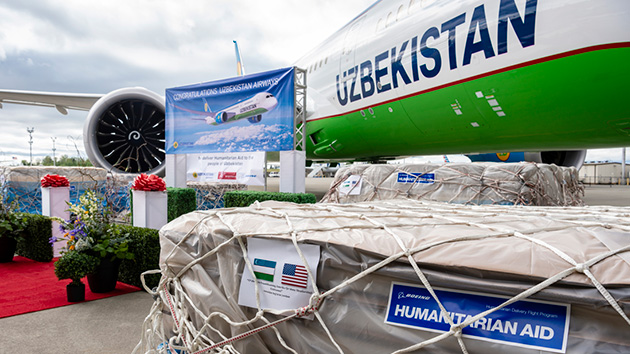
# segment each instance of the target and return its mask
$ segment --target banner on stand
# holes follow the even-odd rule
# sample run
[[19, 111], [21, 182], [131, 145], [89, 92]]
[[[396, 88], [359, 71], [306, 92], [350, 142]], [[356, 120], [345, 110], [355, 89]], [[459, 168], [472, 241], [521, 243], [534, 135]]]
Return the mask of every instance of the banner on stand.
[[205, 83], [166, 89], [166, 154], [176, 154], [270, 151], [282, 151], [293, 150], [295, 91], [294, 67], [271, 71]]

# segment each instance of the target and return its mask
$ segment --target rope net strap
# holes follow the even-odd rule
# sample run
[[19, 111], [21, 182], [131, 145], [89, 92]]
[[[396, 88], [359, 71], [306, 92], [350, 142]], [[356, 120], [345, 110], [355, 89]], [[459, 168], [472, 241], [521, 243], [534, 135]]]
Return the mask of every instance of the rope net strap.
[[[278, 326], [312, 314], [332, 346], [340, 353], [345, 353], [320, 311], [326, 311], [326, 299], [343, 289], [394, 263], [407, 262], [420, 282], [429, 292], [439, 307], [441, 314], [450, 326], [450, 330], [404, 348], [393, 349], [394, 353], [411, 352], [452, 338], [456, 340], [462, 353], [469, 353], [461, 331], [482, 318], [518, 301], [526, 299], [566, 278], [575, 274], [583, 274], [611, 307], [630, 327], [630, 320], [620, 305], [592, 272], [594, 266], [616, 255], [630, 257], [630, 245], [603, 252], [589, 259], [579, 261], [564, 251], [533, 235], [560, 230], [597, 226], [629, 233], [630, 221], [628, 210], [620, 208], [606, 209], [524, 208], [489, 207], [481, 208], [415, 202], [403, 208], [392, 209], [387, 203], [350, 205], [317, 204], [299, 206], [301, 213], [299, 219], [290, 209], [269, 207], [259, 204], [249, 208], [226, 210], [205, 213], [179, 241], [165, 258], [160, 284], [156, 291], [148, 290], [157, 298], [143, 326], [143, 337], [133, 353], [167, 353], [168, 348], [194, 353], [239, 353], [234, 345], [240, 341], [247, 340], [264, 331], [272, 330], [282, 347], [293, 354], [299, 351], [290, 347]], [[240, 249], [245, 266], [244, 271], [255, 273], [248, 257], [246, 243], [247, 238], [260, 235], [243, 227], [237, 216], [247, 219], [262, 217], [283, 220], [284, 226], [276, 232], [266, 231], [264, 237], [283, 235], [292, 242], [303, 263], [308, 264], [300, 245], [307, 235], [319, 232], [340, 232], [350, 228], [339, 223], [328, 223], [318, 229], [300, 226], [302, 220], [321, 218], [323, 212], [331, 221], [352, 218], [362, 221], [361, 225], [349, 226], [354, 230], [378, 230], [393, 239], [399, 250], [364, 269], [364, 270], [328, 289], [322, 290], [312, 281], [310, 303], [287, 314], [261, 308], [259, 280], [255, 281], [256, 310], [255, 315], [243, 321], [237, 320], [227, 311], [204, 312], [202, 306], [187, 295], [181, 279], [204, 260], [219, 262], [220, 255], [230, 247]], [[455, 324], [418, 262], [417, 254], [443, 245], [476, 242], [490, 239], [520, 240], [546, 249], [567, 267], [497, 305]], [[201, 226], [211, 218], [230, 231], [231, 236], [174, 273], [169, 270], [169, 258], [192, 237], [208, 231]], [[409, 247], [399, 230], [420, 223], [433, 227], [444, 225], [464, 225], [475, 230], [475, 235], [454, 236]], [[487, 222], [486, 218], [504, 214], [507, 210], [511, 218], [550, 218], [561, 224], [529, 229], [513, 229], [497, 222]], [[164, 319], [164, 307], [170, 312], [171, 321]], [[313, 278], [312, 270], [306, 267], [309, 277]], [[160, 343], [168, 344], [157, 350]]]

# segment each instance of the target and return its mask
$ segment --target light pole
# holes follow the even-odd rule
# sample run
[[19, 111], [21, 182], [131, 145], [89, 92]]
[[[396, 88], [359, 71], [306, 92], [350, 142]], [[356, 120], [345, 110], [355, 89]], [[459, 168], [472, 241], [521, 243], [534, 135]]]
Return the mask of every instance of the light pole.
[[626, 149], [625, 146], [622, 150], [622, 182], [623, 184], [627, 184], [626, 179]]
[[56, 150], [55, 145], [56, 137], [51, 137], [53, 144], [52, 153], [53, 151], [53, 166], [57, 167], [56, 166], [56, 161], [55, 152]]
[[29, 165], [32, 166], [32, 145], [33, 143], [32, 134], [34, 131], [34, 127], [27, 127], [27, 131], [29, 134], [29, 139], [30, 151], [29, 156], [30, 154], [30, 160]]

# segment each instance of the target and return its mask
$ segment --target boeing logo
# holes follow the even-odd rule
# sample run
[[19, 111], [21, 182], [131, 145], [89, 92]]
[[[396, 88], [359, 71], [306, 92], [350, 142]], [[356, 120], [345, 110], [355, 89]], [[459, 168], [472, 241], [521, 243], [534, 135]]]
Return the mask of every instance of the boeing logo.
[[421, 300], [430, 300], [431, 298], [431, 297], [423, 295], [409, 293], [405, 293], [401, 291], [401, 292], [398, 293], [398, 299], [402, 299], [409, 298]]

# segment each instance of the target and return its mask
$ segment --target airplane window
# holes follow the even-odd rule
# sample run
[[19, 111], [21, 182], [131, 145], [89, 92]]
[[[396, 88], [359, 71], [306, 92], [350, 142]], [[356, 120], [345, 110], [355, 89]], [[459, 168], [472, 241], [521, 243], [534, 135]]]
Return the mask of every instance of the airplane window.
[[325, 59], [324, 65], [325, 64], [327, 64], [328, 58], [327, 56]]
[[391, 12], [387, 15], [385, 27], [389, 27], [393, 22], [394, 18], [392, 13]]
[[319, 65], [320, 69], [323, 64], [323, 60], [320, 60]]
[[396, 21], [398, 21], [402, 19], [404, 15], [404, 5], [400, 5], [399, 9], [398, 9]]
[[379, 19], [377, 23], [376, 30], [378, 32], [383, 29], [383, 19], [381, 19], [383, 18]]

